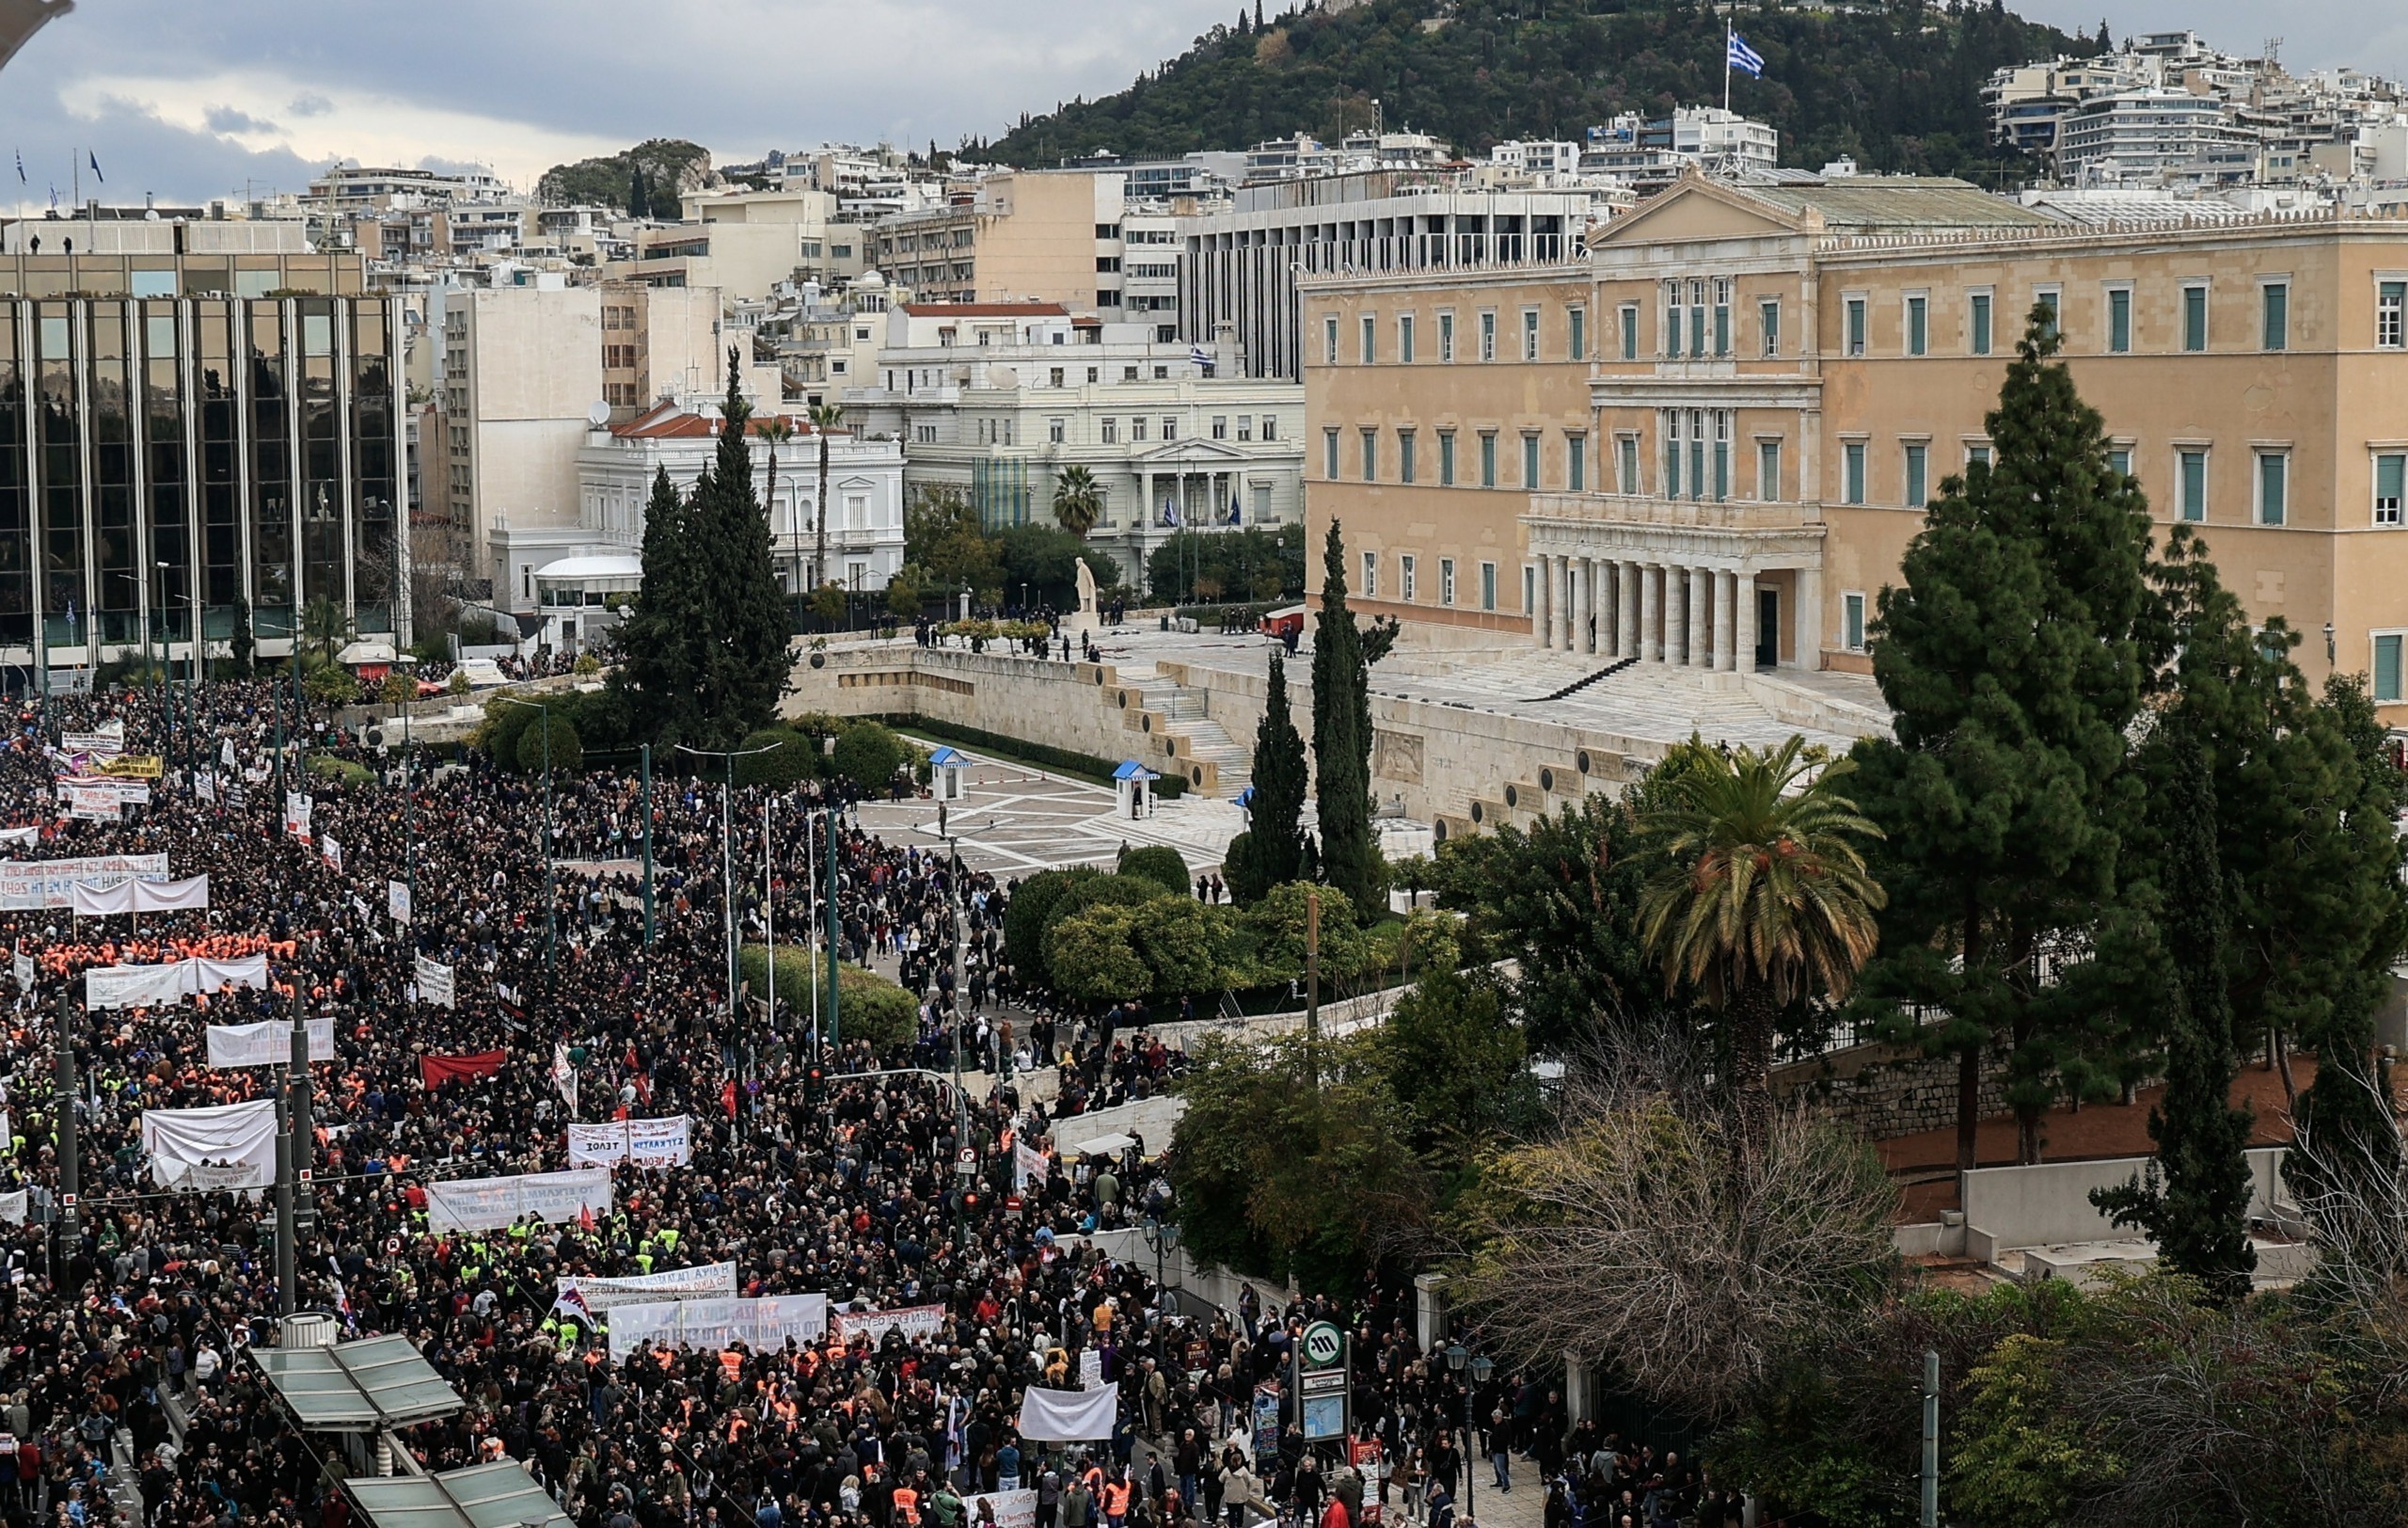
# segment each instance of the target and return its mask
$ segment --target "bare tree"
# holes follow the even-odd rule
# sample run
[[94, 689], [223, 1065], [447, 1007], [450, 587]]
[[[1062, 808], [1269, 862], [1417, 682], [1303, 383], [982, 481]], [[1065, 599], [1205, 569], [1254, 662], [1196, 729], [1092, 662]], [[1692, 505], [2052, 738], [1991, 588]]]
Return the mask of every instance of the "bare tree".
[[406, 587], [410, 606], [412, 632], [420, 639], [450, 629], [458, 602], [459, 586], [466, 574], [467, 535], [463, 528], [447, 519], [415, 518], [409, 525], [409, 565]]

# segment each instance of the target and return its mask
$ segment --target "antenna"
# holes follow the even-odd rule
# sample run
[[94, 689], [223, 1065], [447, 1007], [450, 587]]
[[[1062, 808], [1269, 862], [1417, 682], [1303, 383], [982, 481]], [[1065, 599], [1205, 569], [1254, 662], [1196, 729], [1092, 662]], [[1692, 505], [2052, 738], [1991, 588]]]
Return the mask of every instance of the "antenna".
[[2270, 69], [2279, 66], [2279, 53], [2286, 40], [2280, 36], [2271, 36], [2265, 39], [2262, 48], [2262, 61]]

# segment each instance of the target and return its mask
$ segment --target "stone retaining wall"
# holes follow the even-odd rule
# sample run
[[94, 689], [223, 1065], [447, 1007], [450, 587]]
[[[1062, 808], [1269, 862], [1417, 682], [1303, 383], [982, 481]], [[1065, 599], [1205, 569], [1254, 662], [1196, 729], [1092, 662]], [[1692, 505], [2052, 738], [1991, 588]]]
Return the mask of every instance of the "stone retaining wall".
[[[1881, 1139], [1954, 1127], [1957, 1119], [1957, 1058], [1952, 1055], [1928, 1057], [1912, 1045], [1867, 1044], [1844, 1049], [1814, 1059], [1777, 1068], [1772, 1077], [1775, 1093], [1785, 1101], [1802, 1092], [1813, 1111], [1852, 1123], [1869, 1138]], [[1978, 1109], [1984, 1117], [2005, 1110], [2004, 1067], [1986, 1059], [1978, 1097]]]

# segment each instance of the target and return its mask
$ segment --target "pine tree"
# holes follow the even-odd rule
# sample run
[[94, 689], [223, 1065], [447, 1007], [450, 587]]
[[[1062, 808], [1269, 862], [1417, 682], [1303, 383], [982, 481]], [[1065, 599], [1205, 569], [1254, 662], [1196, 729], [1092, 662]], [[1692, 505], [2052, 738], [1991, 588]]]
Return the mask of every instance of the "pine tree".
[[697, 681], [699, 729], [717, 747], [726, 747], [769, 723], [790, 676], [789, 615], [774, 567], [773, 544], [766, 511], [752, 488], [749, 406], [741, 393], [741, 352], [731, 346], [721, 427], [713, 463], [697, 485], [691, 511], [702, 578], [698, 590], [703, 641]]
[[1251, 903], [1274, 886], [1300, 879], [1303, 858], [1302, 811], [1308, 779], [1304, 740], [1292, 724], [1283, 656], [1275, 650], [1271, 654], [1264, 714], [1256, 733], [1252, 769], [1252, 793], [1248, 831], [1231, 843], [1228, 867], [1231, 893], [1239, 903]]
[[627, 212], [630, 219], [648, 219], [652, 216], [651, 199], [644, 171], [640, 162], [632, 162], [631, 167]]
[[695, 736], [699, 677], [697, 657], [701, 638], [700, 579], [690, 502], [679, 495], [664, 468], [657, 469], [645, 511], [641, 557], [643, 571], [637, 602], [618, 630], [616, 642], [621, 660], [611, 678], [628, 695], [640, 733], [664, 744]]
[[[2111, 1097], [2129, 1076], [2128, 1016], [2085, 997], [2080, 953], [2115, 893], [2120, 824], [2134, 816], [2140, 783], [2125, 771], [2126, 728], [2138, 712], [2145, 678], [2163, 639], [2145, 574], [2149, 536], [2146, 502], [2132, 480], [2111, 470], [2101, 418], [2081, 400], [2060, 360], [2053, 314], [2036, 307], [1988, 424], [1994, 462], [1947, 481], [1902, 562], [1903, 585], [1882, 592], [1873, 650], [1876, 676], [1894, 717], [1895, 739], [1860, 742], [1859, 804], [1890, 835], [1875, 864], [1891, 899], [1880, 957], [1865, 977], [1869, 995], [1926, 1005], [1949, 1015], [1923, 1043], [1958, 1057], [1958, 1166], [1972, 1168], [1984, 1053], [2002, 1043], [2007, 1051], [2006, 1096], [2019, 1116], [2019, 1159], [2037, 1161], [2039, 1116], [2061, 1093]], [[2042, 954], [2053, 956], [2054, 981], [2042, 982]]]
[[1369, 669], [1394, 641], [1395, 622], [1360, 631], [1348, 607], [1341, 524], [1333, 518], [1325, 543], [1324, 569], [1312, 666], [1314, 785], [1319, 822], [1321, 876], [1360, 908], [1374, 905], [1383, 887], [1379, 853], [1370, 830]]
[[2092, 1190], [2091, 1201], [2118, 1225], [2142, 1228], [2156, 1241], [2162, 1265], [2199, 1280], [2214, 1298], [2228, 1303], [2247, 1296], [2256, 1258], [2248, 1238], [2246, 1216], [2253, 1186], [2245, 1152], [2253, 1121], [2250, 1109], [2231, 1107], [2230, 1093], [2238, 1069], [2226, 985], [2227, 885], [2218, 851], [2217, 800], [2196, 719], [2177, 709], [2159, 746], [2165, 751], [2164, 785], [2150, 800], [2162, 820], [2165, 951], [2170, 960], [2162, 996], [2167, 1018], [2166, 1092], [2147, 1122], [2159, 1151], [2145, 1178], [2111, 1189]]

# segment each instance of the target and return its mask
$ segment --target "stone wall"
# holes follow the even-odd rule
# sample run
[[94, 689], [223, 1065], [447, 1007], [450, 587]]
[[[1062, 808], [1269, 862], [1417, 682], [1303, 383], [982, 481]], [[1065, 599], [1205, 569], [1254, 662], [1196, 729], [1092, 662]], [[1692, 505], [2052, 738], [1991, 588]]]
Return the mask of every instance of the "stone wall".
[[1110, 666], [1054, 662], [996, 653], [977, 654], [959, 648], [922, 649], [906, 640], [831, 647], [820, 669], [800, 662], [781, 709], [787, 717], [819, 711], [841, 715], [908, 715], [1083, 753], [1109, 763], [1140, 756], [1147, 739], [1133, 713], [1117, 704]]
[[[1927, 1057], [1912, 1045], [1864, 1044], [1776, 1069], [1772, 1078], [1776, 1095], [1785, 1101], [1803, 1093], [1810, 1109], [1850, 1123], [1871, 1139], [1885, 1139], [1938, 1129], [1954, 1129], [1957, 1117], [1957, 1058], [1953, 1056]], [[1978, 1107], [1984, 1117], [2005, 1110], [2004, 1068], [1991, 1057], [1983, 1067]]]

